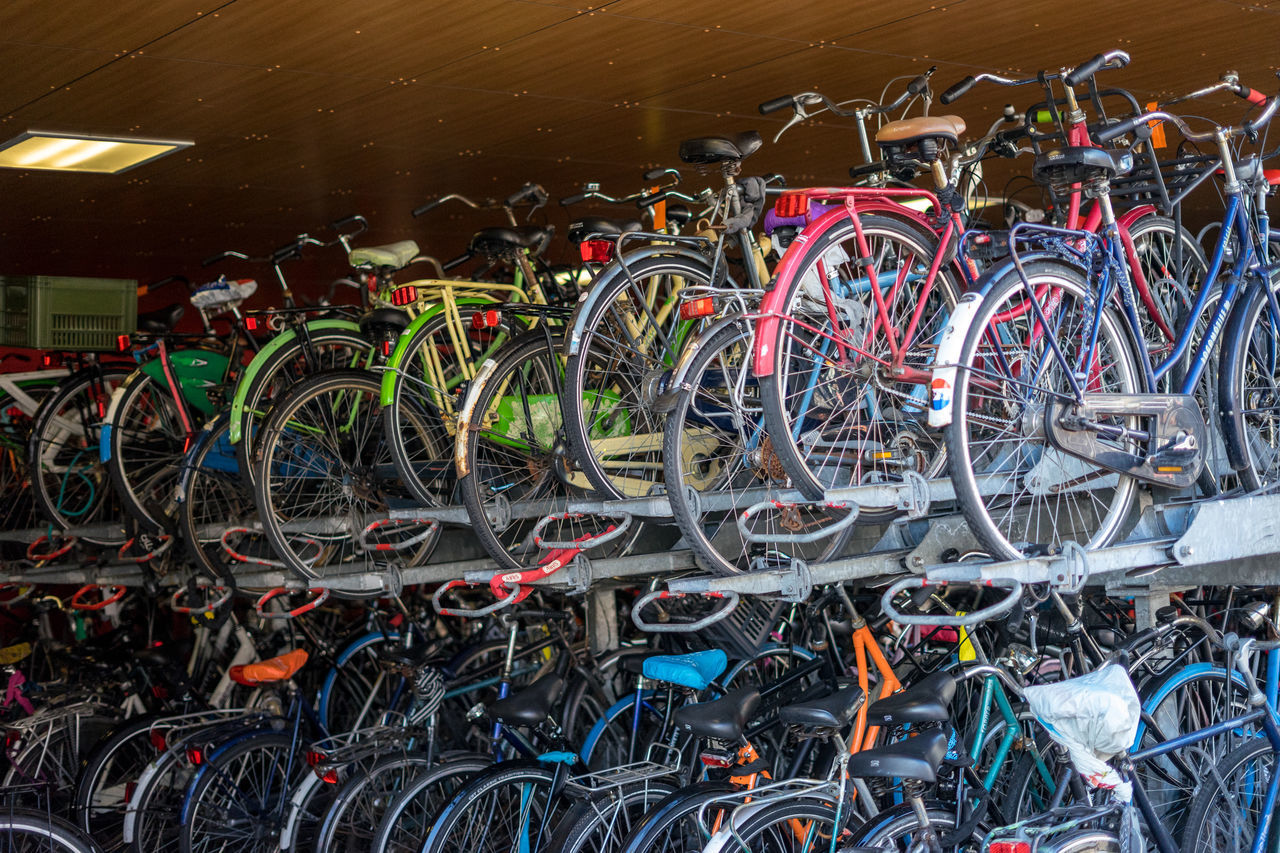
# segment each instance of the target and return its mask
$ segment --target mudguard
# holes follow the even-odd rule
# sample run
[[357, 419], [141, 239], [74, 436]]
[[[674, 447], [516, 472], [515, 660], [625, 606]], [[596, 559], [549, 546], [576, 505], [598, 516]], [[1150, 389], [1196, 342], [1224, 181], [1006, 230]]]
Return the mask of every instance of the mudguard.
[[[294, 329], [286, 329], [275, 336], [255, 355], [239, 381], [232, 401], [229, 439], [234, 444], [240, 441], [242, 428], [245, 400], [252, 381], [261, 371], [264, 364], [276, 353], [296, 340], [298, 335]], [[359, 333], [359, 326], [355, 321], [337, 319], [314, 320], [306, 324], [308, 330], [313, 331], [332, 329], [341, 329]]]
[[[587, 332], [586, 323], [602, 293], [609, 289], [607, 285], [615, 278], [624, 275], [620, 265], [615, 262], [606, 267], [581, 296], [570, 319], [563, 352], [566, 357], [572, 357], [579, 352], [582, 339]], [[711, 273], [711, 262], [702, 254], [686, 247], [674, 245], [650, 245], [628, 252], [625, 256], [627, 263], [633, 263], [653, 257], [666, 256], [677, 256], [702, 265]]]

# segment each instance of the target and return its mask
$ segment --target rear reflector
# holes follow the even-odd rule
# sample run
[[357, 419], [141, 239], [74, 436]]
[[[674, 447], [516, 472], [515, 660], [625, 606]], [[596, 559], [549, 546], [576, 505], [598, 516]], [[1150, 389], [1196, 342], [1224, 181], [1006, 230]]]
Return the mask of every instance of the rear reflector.
[[681, 303], [680, 310], [680, 315], [683, 320], [691, 320], [712, 315], [715, 311], [714, 302], [713, 298], [708, 296], [696, 299], [686, 300]]
[[579, 245], [581, 256], [584, 263], [607, 263], [612, 259], [615, 247], [614, 242], [607, 240], [585, 240]]

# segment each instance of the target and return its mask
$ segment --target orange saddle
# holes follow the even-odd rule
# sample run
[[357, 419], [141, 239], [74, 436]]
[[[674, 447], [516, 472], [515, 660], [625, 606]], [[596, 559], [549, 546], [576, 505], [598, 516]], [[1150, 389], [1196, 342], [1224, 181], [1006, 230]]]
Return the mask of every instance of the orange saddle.
[[231, 667], [228, 674], [231, 679], [241, 685], [252, 686], [288, 680], [302, 668], [309, 658], [306, 649], [296, 649], [289, 652], [263, 661]]

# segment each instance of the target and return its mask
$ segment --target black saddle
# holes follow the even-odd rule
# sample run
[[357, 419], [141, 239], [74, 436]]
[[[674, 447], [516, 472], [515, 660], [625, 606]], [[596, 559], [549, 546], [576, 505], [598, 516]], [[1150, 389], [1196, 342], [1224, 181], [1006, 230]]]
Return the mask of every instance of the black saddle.
[[950, 719], [950, 705], [956, 693], [956, 681], [949, 673], [939, 672], [930, 675], [918, 683], [900, 692], [873, 703], [868, 710], [869, 720], [876, 725], [899, 726], [909, 723], [944, 722]]
[[884, 746], [858, 752], [851, 757], [848, 766], [849, 774], [856, 777], [898, 778], [931, 782], [936, 780], [937, 771], [947, 752], [949, 738], [947, 733], [939, 730], [927, 732]]
[[564, 686], [563, 678], [553, 673], [540, 678], [518, 693], [493, 703], [489, 706], [488, 713], [492, 719], [510, 725], [531, 726], [536, 725], [548, 717]]
[[550, 240], [550, 230], [533, 226], [523, 226], [516, 228], [498, 226], [481, 229], [474, 234], [470, 243], [471, 252], [489, 257], [503, 256], [522, 249], [533, 249]]
[[850, 723], [865, 700], [863, 690], [855, 684], [837, 690], [833, 693], [824, 697], [788, 705], [780, 709], [779, 714], [780, 719], [784, 724], [811, 728], [842, 728]]
[[164, 308], [149, 312], [137, 314], [137, 329], [142, 332], [154, 334], [163, 334], [171, 331], [184, 316], [185, 306], [180, 303], [175, 303]]
[[735, 741], [741, 738], [746, 724], [753, 716], [760, 700], [760, 691], [753, 686], [732, 691], [717, 700], [682, 706], [671, 716], [675, 727], [697, 736], [729, 741]]
[[532, 251], [533, 255], [540, 255], [547, 249], [554, 234], [555, 230], [553, 226], [541, 226], [526, 225], [518, 227], [517, 232], [524, 241], [524, 246]]
[[749, 131], [726, 137], [708, 137], [686, 140], [681, 143], [679, 149], [679, 157], [685, 163], [703, 165], [743, 160], [762, 146], [762, 139], [757, 131]]
[[624, 233], [630, 233], [641, 230], [641, 223], [633, 220], [618, 220], [599, 217], [583, 217], [570, 224], [567, 234], [567, 238], [571, 243], [580, 244], [588, 235], [595, 234], [614, 236]]
[[1062, 186], [1104, 178], [1110, 179], [1127, 173], [1133, 169], [1133, 155], [1127, 151], [1105, 149], [1083, 146], [1070, 146], [1046, 152], [1036, 157], [1033, 166], [1033, 177], [1038, 183], [1056, 186]]
[[410, 318], [407, 313], [400, 309], [388, 307], [382, 307], [371, 310], [360, 317], [359, 325], [362, 335], [372, 338], [394, 338], [410, 324]]

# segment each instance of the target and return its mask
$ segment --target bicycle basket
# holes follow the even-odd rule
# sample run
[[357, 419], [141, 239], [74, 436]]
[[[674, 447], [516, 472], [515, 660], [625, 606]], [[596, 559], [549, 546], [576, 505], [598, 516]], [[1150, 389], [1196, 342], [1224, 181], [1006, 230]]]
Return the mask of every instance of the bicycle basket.
[[38, 276], [4, 276], [0, 281], [0, 345], [70, 351], [115, 350], [119, 336], [136, 330], [137, 284], [134, 280]]

